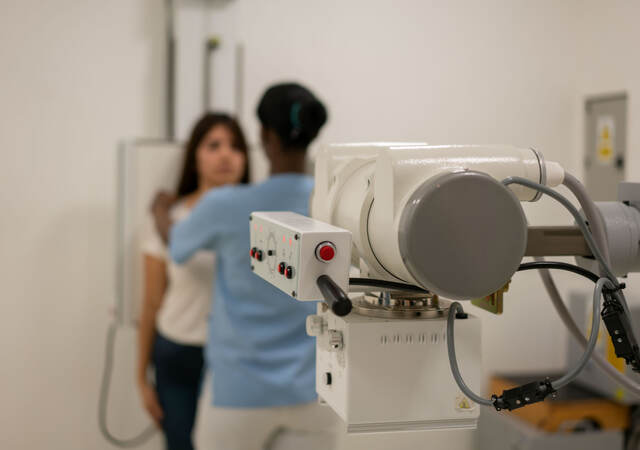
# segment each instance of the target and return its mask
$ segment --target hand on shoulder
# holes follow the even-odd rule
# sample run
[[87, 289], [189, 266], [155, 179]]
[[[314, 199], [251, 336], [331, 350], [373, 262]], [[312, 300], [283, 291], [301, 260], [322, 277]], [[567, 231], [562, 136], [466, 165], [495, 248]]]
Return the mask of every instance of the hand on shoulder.
[[152, 202], [151, 207], [151, 211], [154, 215], [168, 213], [177, 200], [177, 198], [175, 194], [165, 191], [158, 191], [155, 196]]
[[151, 206], [151, 210], [154, 218], [156, 228], [165, 244], [168, 243], [169, 230], [172, 223], [170, 215], [171, 208], [177, 200], [177, 197], [173, 194], [166, 191], [159, 191], [155, 196]]

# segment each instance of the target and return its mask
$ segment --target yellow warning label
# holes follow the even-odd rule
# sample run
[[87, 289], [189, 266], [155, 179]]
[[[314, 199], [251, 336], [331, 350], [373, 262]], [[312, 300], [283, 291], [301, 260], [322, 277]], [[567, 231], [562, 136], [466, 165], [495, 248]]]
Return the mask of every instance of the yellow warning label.
[[596, 151], [598, 162], [602, 164], [613, 164], [614, 154], [614, 143], [615, 127], [613, 117], [609, 116], [599, 116], [597, 122], [597, 146]]
[[606, 145], [598, 149], [600, 159], [607, 161], [610, 159], [613, 153], [611, 147]]
[[456, 408], [459, 410], [470, 410], [474, 409], [474, 404], [467, 397], [463, 396], [458, 396], [456, 399]]

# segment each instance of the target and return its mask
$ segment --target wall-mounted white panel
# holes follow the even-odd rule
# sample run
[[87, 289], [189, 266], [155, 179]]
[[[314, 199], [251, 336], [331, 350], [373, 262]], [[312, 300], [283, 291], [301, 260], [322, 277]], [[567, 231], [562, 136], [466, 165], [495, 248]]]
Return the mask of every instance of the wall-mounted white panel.
[[118, 320], [122, 323], [132, 323], [137, 319], [140, 308], [143, 282], [142, 252], [141, 247], [144, 228], [151, 226], [150, 206], [155, 195], [159, 190], [174, 192], [182, 165], [182, 146], [176, 143], [159, 140], [135, 140], [123, 143], [119, 150], [118, 219], [117, 223], [118, 237], [118, 246], [116, 267], [117, 275], [117, 310]]

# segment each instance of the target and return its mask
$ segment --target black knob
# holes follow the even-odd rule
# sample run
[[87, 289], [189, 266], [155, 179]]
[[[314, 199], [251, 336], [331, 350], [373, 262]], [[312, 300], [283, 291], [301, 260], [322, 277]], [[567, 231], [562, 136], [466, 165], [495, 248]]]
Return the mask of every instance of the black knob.
[[327, 275], [321, 275], [317, 280], [318, 287], [323, 295], [325, 302], [337, 316], [344, 316], [350, 313], [352, 309], [352, 304], [350, 299], [346, 293]]

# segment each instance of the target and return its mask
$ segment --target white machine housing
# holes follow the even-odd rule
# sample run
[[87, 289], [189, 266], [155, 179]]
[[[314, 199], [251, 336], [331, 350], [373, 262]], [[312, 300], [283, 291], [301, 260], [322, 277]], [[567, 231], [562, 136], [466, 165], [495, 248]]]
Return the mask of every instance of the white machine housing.
[[[405, 231], [401, 229], [401, 215], [412, 200], [412, 196], [421, 186], [441, 175], [467, 171], [473, 171], [488, 175], [499, 182], [507, 177], [516, 176], [550, 186], [558, 186], [565, 176], [562, 167], [555, 162], [545, 162], [541, 154], [534, 149], [492, 145], [448, 145], [359, 143], [329, 145], [319, 153], [316, 163], [314, 195], [312, 201], [312, 217], [351, 231], [354, 243], [354, 255], [360, 259], [360, 269], [365, 276], [420, 285], [437, 293], [437, 286], [426, 285], [415, 277], [405, 263], [398, 237]], [[519, 201], [536, 201], [541, 194], [526, 187], [513, 185], [508, 187]], [[459, 207], [452, 197], [451, 210]], [[449, 298], [466, 299], [450, 294]], [[484, 291], [480, 297], [492, 293]]]
[[[252, 253], [254, 249], [262, 254], [261, 260], [252, 255], [252, 267], [255, 273], [284, 292], [301, 301], [316, 301], [324, 299], [315, 281], [322, 275], [329, 275], [346, 293], [348, 289], [350, 261], [351, 255], [351, 232], [292, 212], [254, 212], [251, 216], [250, 224], [251, 228], [250, 235]], [[329, 261], [322, 261], [316, 254], [316, 248], [325, 243], [333, 246], [335, 256]], [[280, 273], [279, 264], [284, 264], [285, 273]], [[291, 270], [291, 277], [287, 277], [287, 270]]]
[[[307, 323], [308, 334], [317, 336], [316, 359], [316, 389], [321, 400], [327, 403], [346, 422], [348, 433], [464, 428], [476, 428], [480, 407], [465, 396], [459, 389], [452, 377], [447, 354], [445, 318], [393, 320], [363, 316], [355, 313], [340, 318], [319, 304], [318, 315], [309, 317]], [[481, 332], [479, 319], [469, 315], [467, 319], [456, 321], [456, 352], [466, 383], [477, 392], [481, 389]]]
[[[517, 176], [552, 187], [561, 184], [565, 173], [557, 163], [545, 162], [541, 154], [532, 149], [502, 146], [431, 146], [424, 144], [339, 144], [323, 148], [316, 162], [315, 189], [312, 201], [312, 220], [290, 213], [256, 213], [252, 214], [251, 248], [276, 249], [274, 260], [253, 262], [254, 272], [298, 300], [317, 300], [323, 297], [315, 282], [320, 274], [327, 274], [347, 293], [351, 262], [363, 277], [420, 285], [431, 292], [415, 300], [436, 302], [437, 315], [406, 315], [406, 298], [411, 308], [414, 301], [397, 293], [375, 295], [377, 290], [361, 296], [350, 293], [355, 310], [340, 318], [321, 302], [317, 314], [307, 318], [307, 333], [317, 337], [316, 388], [319, 395], [345, 421], [349, 432], [374, 432], [476, 427], [480, 407], [463, 395], [452, 376], [447, 352], [446, 333], [446, 300], [436, 298], [471, 299], [494, 293], [513, 275], [524, 254], [527, 222], [519, 202], [538, 200], [538, 192], [517, 185], [506, 187], [500, 182], [507, 177]], [[476, 392], [481, 390], [481, 344], [480, 321], [471, 315], [456, 321], [456, 354], [466, 383]], [[317, 260], [317, 244], [326, 241], [335, 242], [338, 256], [333, 267]], [[293, 279], [285, 279], [275, 270], [281, 259], [297, 269]], [[440, 291], [429, 284], [431, 271], [443, 273], [447, 288]], [[413, 276], [410, 265], [430, 260], [420, 280]], [[481, 283], [469, 283], [472, 275], [478, 280], [493, 278], [494, 291]], [[510, 259], [496, 276], [492, 268], [500, 265], [506, 254]], [[423, 243], [433, 243], [438, 250], [433, 252]], [[364, 304], [372, 298], [373, 314]], [[493, 242], [501, 241], [499, 251], [493, 251]], [[464, 293], [457, 284], [472, 286]], [[477, 291], [477, 297], [467, 297], [465, 293]]]
[[[618, 201], [595, 202], [596, 207], [600, 212], [605, 226], [610, 255], [611, 268], [616, 276], [626, 276], [630, 273], [640, 272], [640, 183], [630, 182], [621, 182], [619, 186]], [[597, 273], [599, 269], [597, 261], [582, 257], [576, 257], [578, 264], [587, 269]]]

